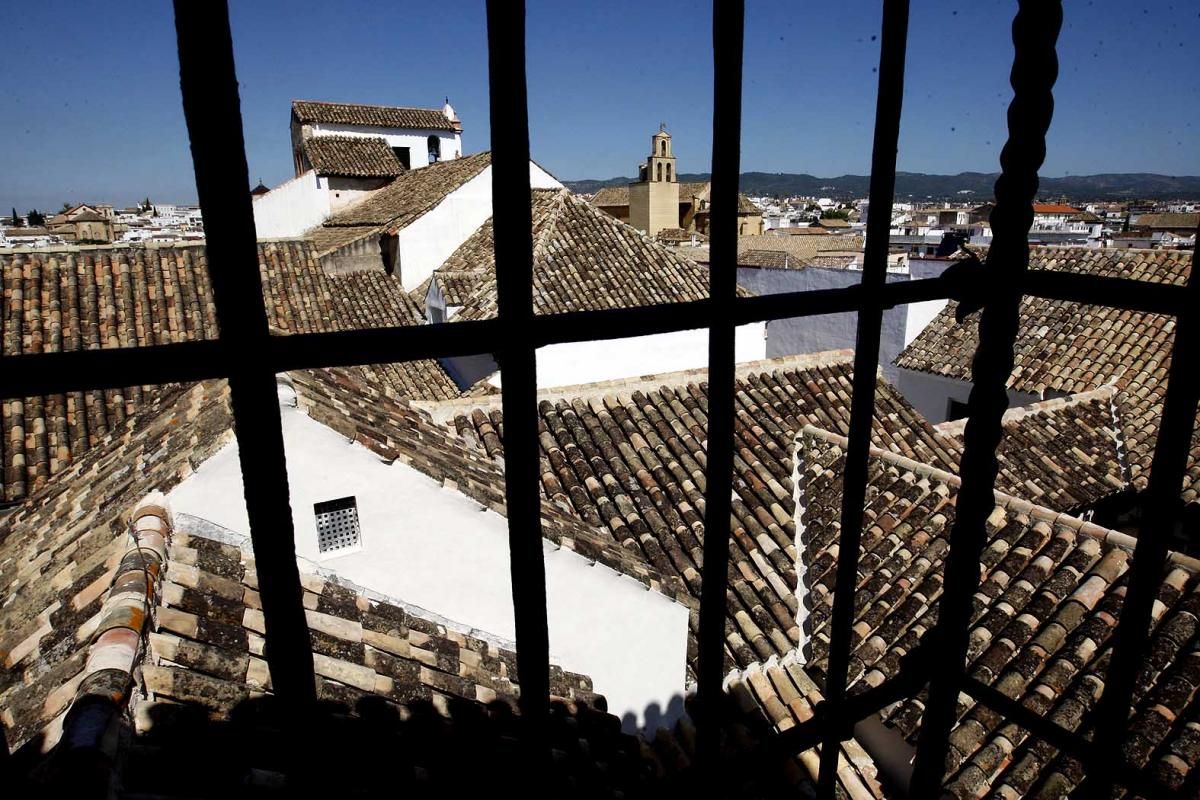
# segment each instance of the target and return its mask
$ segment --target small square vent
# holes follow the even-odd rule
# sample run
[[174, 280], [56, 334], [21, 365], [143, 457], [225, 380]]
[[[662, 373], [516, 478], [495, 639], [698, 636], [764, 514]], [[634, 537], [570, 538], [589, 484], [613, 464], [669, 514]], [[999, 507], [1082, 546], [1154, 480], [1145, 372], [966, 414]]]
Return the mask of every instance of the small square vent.
[[314, 504], [318, 537], [319, 552], [324, 553], [356, 546], [360, 543], [360, 528], [355, 497], [352, 496]]

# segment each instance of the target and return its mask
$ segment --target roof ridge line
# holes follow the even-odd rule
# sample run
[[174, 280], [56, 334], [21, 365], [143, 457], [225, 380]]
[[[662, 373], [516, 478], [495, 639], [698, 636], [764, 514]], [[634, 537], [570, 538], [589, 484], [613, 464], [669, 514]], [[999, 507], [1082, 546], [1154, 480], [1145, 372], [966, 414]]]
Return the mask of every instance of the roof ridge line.
[[[1071, 407], [1099, 399], [1111, 401], [1119, 390], [1113, 381], [1098, 387], [1067, 395], [1043, 400], [1023, 406], [1010, 407], [1003, 414], [1002, 423], [1016, 422], [1025, 417]], [[932, 425], [936, 432], [945, 435], [958, 435], [963, 433], [969, 416]]]
[[[635, 391], [655, 391], [664, 386], [675, 388], [707, 379], [707, 366], [682, 370], [598, 381], [539, 388], [536, 394], [537, 401], [567, 398], [589, 400], [613, 394], [631, 394]], [[804, 369], [852, 363], [854, 352], [848, 348], [814, 353], [799, 354], [735, 363], [735, 380], [751, 375], [783, 369]], [[434, 421], [441, 423], [451, 420], [456, 413], [472, 411], [476, 409], [495, 410], [500, 409], [502, 394], [488, 397], [472, 397], [443, 400], [411, 400], [412, 406], [426, 411]]]
[[152, 624], [168, 556], [167, 544], [174, 526], [164, 493], [154, 490], [137, 503], [127, 519], [127, 532], [130, 540], [115, 566], [99, 612], [97, 626], [86, 647], [87, 657], [71, 700], [64, 712], [60, 741], [67, 742], [72, 750], [84, 749], [109, 755], [114, 743], [106, 741], [109, 721], [125, 707], [133, 684], [135, 671], [146, 654], [144, 635]]
[[[1044, 521], [1051, 525], [1063, 525], [1081, 534], [1133, 553], [1138, 539], [1133, 536], [993, 489], [995, 505]], [[961, 478], [945, 471], [878, 447], [871, 443], [868, 455], [904, 468], [921, 477], [926, 477], [946, 483], [956, 488], [961, 488]], [[803, 427], [796, 437], [797, 442], [808, 436], [822, 440], [845, 449], [849, 442], [847, 437], [808, 424]], [[1168, 562], [1200, 574], [1200, 559], [1185, 555], [1175, 550], [1168, 550]]]
[[[531, 253], [531, 267], [536, 265], [539, 253], [543, 252], [553, 230], [557, 225], [563, 213], [569, 191], [564, 188], [557, 190], [553, 190], [557, 196], [553, 198], [549, 209], [540, 229], [533, 238]], [[536, 224], [533, 218], [533, 210], [531, 205], [531, 224]], [[494, 215], [488, 219], [494, 219]]]
[[437, 108], [418, 106], [409, 106], [368, 103], [294, 99], [290, 102], [294, 105], [297, 103], [308, 103], [320, 105], [339, 106], [353, 106], [375, 108], [435, 111], [441, 113], [441, 109]]

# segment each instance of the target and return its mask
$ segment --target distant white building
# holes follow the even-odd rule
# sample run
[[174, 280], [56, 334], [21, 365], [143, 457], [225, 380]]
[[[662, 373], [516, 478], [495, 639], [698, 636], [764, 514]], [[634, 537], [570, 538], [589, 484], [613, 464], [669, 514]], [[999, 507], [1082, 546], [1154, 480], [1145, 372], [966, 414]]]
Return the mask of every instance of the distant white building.
[[458, 159], [462, 154], [462, 124], [449, 101], [440, 109], [414, 108], [306, 101], [293, 101], [290, 126], [295, 178], [253, 198], [256, 228], [259, 238], [295, 237], [327, 220], [332, 214], [384, 186], [403, 173], [443, 161]]

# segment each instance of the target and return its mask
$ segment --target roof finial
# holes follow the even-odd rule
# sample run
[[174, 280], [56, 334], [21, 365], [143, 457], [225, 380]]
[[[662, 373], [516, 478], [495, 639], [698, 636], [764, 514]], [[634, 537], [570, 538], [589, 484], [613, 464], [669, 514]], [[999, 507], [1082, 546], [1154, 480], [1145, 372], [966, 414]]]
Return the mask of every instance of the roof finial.
[[660, 132], [667, 132], [667, 124], [665, 121], [661, 121], [663, 122], [660, 122]]

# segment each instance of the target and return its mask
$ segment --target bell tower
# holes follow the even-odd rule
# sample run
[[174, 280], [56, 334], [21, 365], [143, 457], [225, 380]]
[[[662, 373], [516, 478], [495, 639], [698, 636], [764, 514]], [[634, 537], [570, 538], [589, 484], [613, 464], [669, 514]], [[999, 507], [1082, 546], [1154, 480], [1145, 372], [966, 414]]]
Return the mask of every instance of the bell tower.
[[671, 137], [664, 122], [651, 138], [651, 151], [645, 163], [639, 166], [639, 181], [630, 184], [630, 224], [649, 235], [655, 235], [662, 229], [679, 228], [679, 186], [677, 180], [675, 158], [673, 154]]

